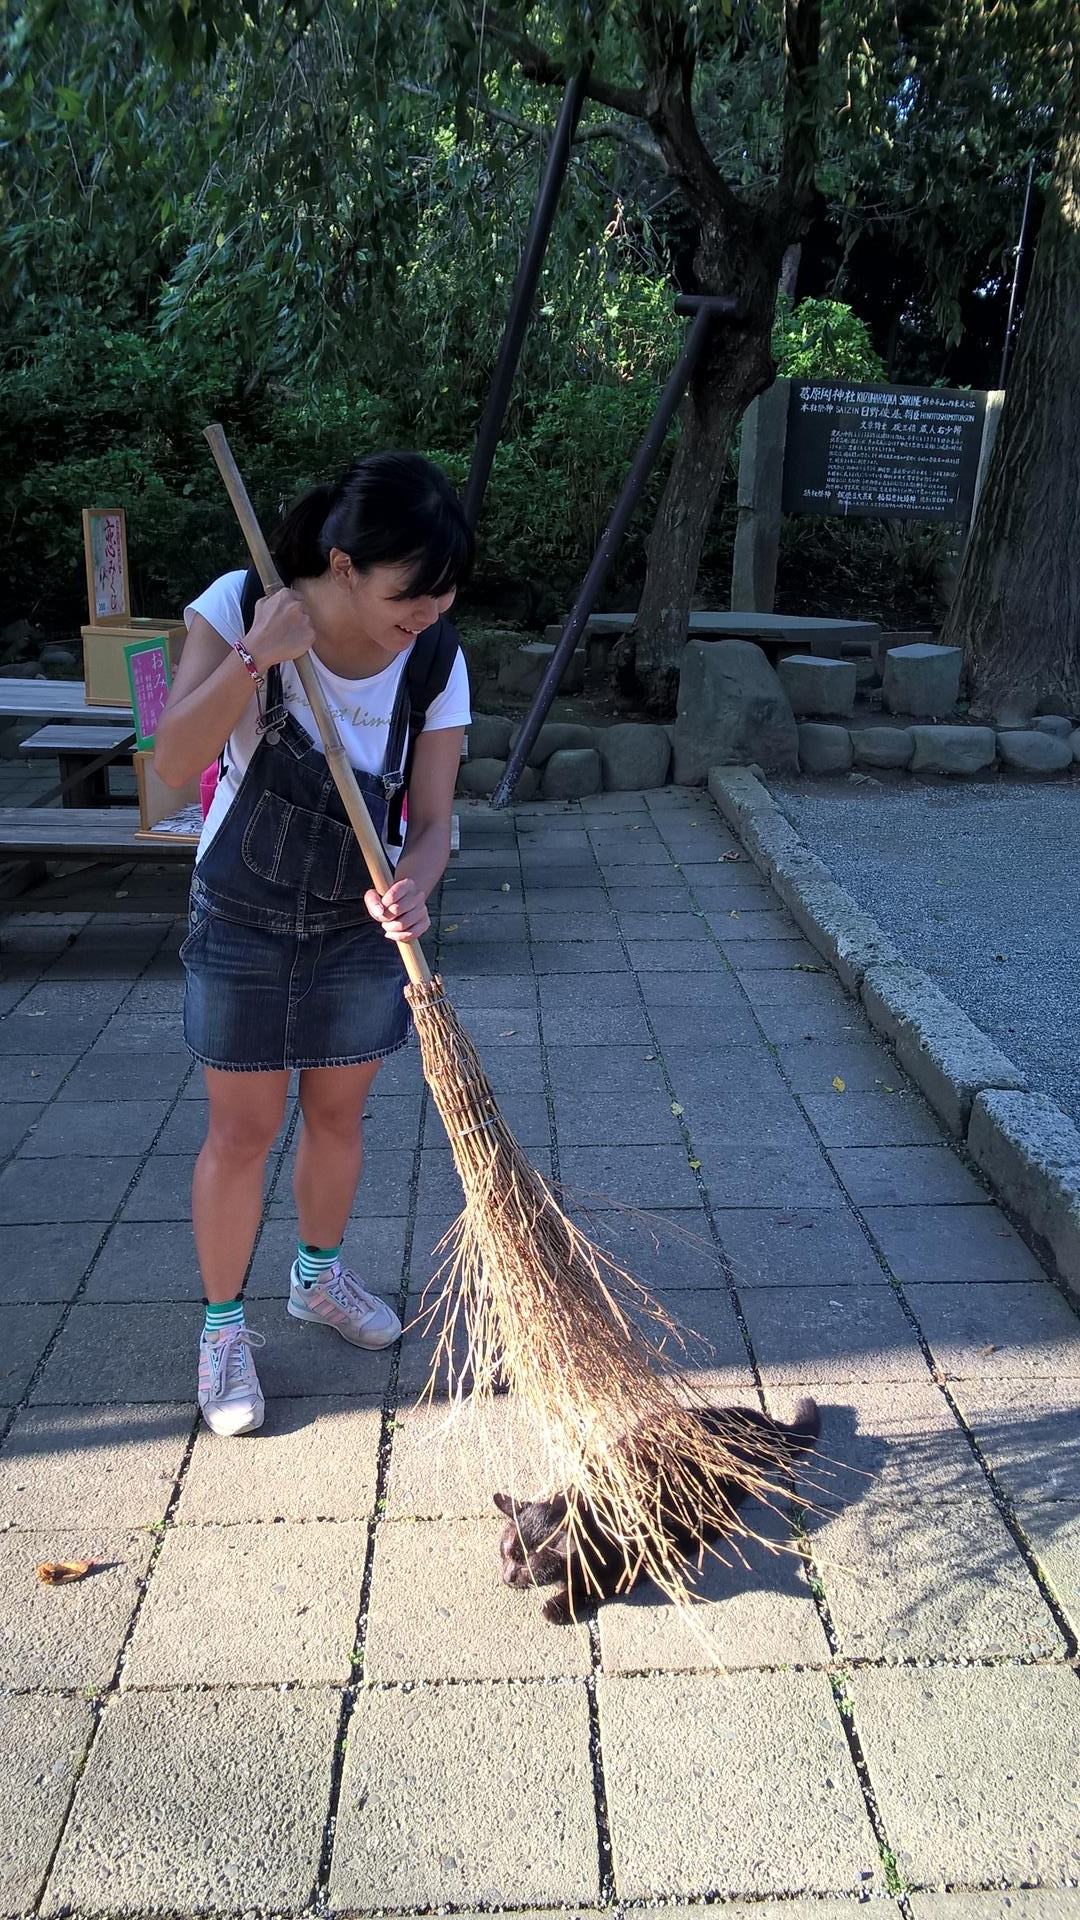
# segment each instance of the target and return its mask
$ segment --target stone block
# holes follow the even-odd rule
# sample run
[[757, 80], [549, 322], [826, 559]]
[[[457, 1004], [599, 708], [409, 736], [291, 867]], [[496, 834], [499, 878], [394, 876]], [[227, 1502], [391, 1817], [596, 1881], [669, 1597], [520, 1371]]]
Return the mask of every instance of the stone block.
[[82, 1776], [42, 1908], [54, 1917], [78, 1909], [96, 1913], [245, 1911], [296, 1913], [314, 1899], [341, 1705], [337, 1690], [245, 1691], [240, 1712], [233, 1691], [128, 1693], [110, 1701]]
[[459, 794], [485, 798], [491, 795], [506, 769], [506, 759], [471, 755], [469, 759], [461, 763], [457, 776], [455, 790]]
[[1035, 716], [1031, 723], [1033, 729], [1068, 741], [1073, 731], [1073, 722], [1069, 717], [1059, 714], [1041, 714]]
[[1069, 1668], [1005, 1664], [992, 1667], [894, 1667], [854, 1671], [847, 1683], [869, 1774], [901, 1876], [921, 1886], [1056, 1883], [1076, 1877], [1076, 1800], [1080, 1784], [1080, 1691]]
[[965, 1136], [975, 1094], [987, 1089], [1026, 1090], [1026, 1078], [1001, 1051], [920, 969], [898, 962], [871, 966], [863, 976], [860, 993], [872, 1024], [895, 1048], [897, 1057], [952, 1132]]
[[[241, 1523], [357, 1519], [373, 1512], [381, 1421], [380, 1402], [330, 1397], [291, 1397], [271, 1403], [247, 1472], [238, 1470], [236, 1452], [220, 1445], [206, 1427], [200, 1426], [177, 1511], [177, 1524], [203, 1522], [220, 1528]], [[277, 1527], [277, 1536], [286, 1540], [285, 1528]], [[350, 1225], [350, 1247], [354, 1240], [354, 1227]]]
[[513, 729], [511, 720], [505, 716], [474, 713], [467, 732], [469, 759], [505, 759], [508, 752], [511, 733]]
[[888, 648], [885, 657], [883, 684], [885, 706], [892, 713], [931, 718], [952, 712], [958, 699], [962, 659], [962, 649], [921, 643]]
[[1074, 762], [1080, 763], [1080, 728], [1076, 728], [1069, 736], [1069, 742]]
[[600, 1894], [587, 1696], [583, 1682], [556, 1685], [475, 1685], [361, 1691], [351, 1722], [338, 1810], [330, 1895], [331, 1910], [392, 1912], [544, 1907], [597, 1903]]
[[927, 1367], [922, 1351], [901, 1306], [891, 1290], [877, 1285], [865, 1288], [755, 1287], [741, 1289], [741, 1304], [765, 1385], [788, 1387], [818, 1383], [922, 1381]]
[[0, 1748], [5, 1756], [0, 1776], [0, 1913], [12, 1915], [32, 1912], [62, 1828], [80, 1761], [91, 1733], [92, 1710], [86, 1701], [35, 1694], [0, 1699]]
[[[543, 768], [556, 751], [577, 748], [587, 748], [596, 745], [593, 729], [583, 724], [560, 722], [545, 722], [540, 728], [527, 756], [527, 765], [531, 768]], [[516, 745], [521, 729], [519, 725], [512, 728], [509, 744], [512, 749]]]
[[854, 661], [792, 654], [779, 659], [777, 672], [796, 717], [849, 717], [853, 714], [856, 684], [856, 669]]
[[843, 726], [804, 721], [798, 724], [798, 735], [800, 768], [805, 773], [830, 774], [849, 771], [852, 763], [852, 742], [850, 732]]
[[905, 1291], [940, 1373], [950, 1379], [1047, 1381], [1055, 1383], [1080, 1380], [1080, 1327], [1074, 1310], [1050, 1281], [1031, 1283], [916, 1284]]
[[824, 1673], [756, 1672], [599, 1677], [597, 1687], [609, 1817], [620, 1894], [624, 1900], [649, 1901], [682, 1897], [790, 1894], [807, 1890], [858, 1893], [881, 1881], [880, 1861], [855, 1771]]
[[[539, 642], [531, 642], [521, 647], [499, 666], [498, 683], [500, 691], [530, 698], [535, 694], [555, 651], [555, 646]], [[569, 660], [559, 683], [559, 690], [565, 693], [581, 692], [584, 685], [586, 657], [584, 648], [579, 646]]]
[[1080, 1131], [1053, 1101], [1041, 1094], [1002, 1090], [982, 1092], [973, 1103], [967, 1143], [973, 1158], [1026, 1226], [1051, 1248], [1060, 1274], [1072, 1291], [1080, 1297]]
[[851, 734], [854, 764], [860, 768], [905, 768], [910, 764], [914, 751], [914, 738], [911, 729], [882, 726], [853, 728]]
[[798, 736], [791, 704], [776, 673], [761, 648], [748, 641], [733, 639], [719, 642], [689, 641], [682, 655], [674, 739], [674, 780], [681, 785], [700, 785], [708, 779], [710, 767], [756, 763], [763, 767], [798, 771]]
[[915, 745], [909, 771], [966, 775], [978, 772], [994, 764], [998, 738], [992, 728], [975, 726], [917, 725], [910, 728]]
[[570, 747], [553, 752], [544, 767], [540, 790], [545, 799], [574, 799], [602, 791], [602, 773], [600, 755], [593, 747]]
[[1051, 774], [1065, 771], [1071, 766], [1073, 757], [1069, 736], [1062, 737], [1053, 733], [1047, 727], [1036, 730], [1004, 730], [997, 734], [997, 751], [1003, 767], [1028, 774]]
[[86, 1526], [111, 1530], [146, 1527], [164, 1517], [186, 1449], [192, 1425], [191, 1406], [128, 1405], [112, 1407], [84, 1406], [35, 1408], [18, 1414], [0, 1452], [0, 1527], [73, 1529]]
[[663, 787], [667, 780], [672, 754], [667, 728], [659, 725], [626, 723], [600, 730], [596, 733], [596, 742], [601, 758], [604, 791], [642, 791]]

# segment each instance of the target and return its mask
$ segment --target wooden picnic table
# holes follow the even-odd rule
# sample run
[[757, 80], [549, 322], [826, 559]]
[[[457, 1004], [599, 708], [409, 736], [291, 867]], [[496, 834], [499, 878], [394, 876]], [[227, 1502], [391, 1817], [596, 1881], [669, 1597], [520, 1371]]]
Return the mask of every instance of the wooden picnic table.
[[0, 677], [0, 718], [46, 719], [87, 724], [92, 723], [115, 725], [120, 722], [132, 723], [131, 706], [87, 706], [84, 682], [14, 677]]

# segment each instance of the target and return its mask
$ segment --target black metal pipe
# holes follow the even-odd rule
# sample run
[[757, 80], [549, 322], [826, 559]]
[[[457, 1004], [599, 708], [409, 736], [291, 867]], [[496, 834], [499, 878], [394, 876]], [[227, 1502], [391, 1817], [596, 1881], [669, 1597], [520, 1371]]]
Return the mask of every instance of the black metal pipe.
[[462, 505], [470, 526], [475, 529], [486, 490], [543, 263], [585, 95], [589, 69], [586, 63], [567, 83], [516, 279], [500, 352], [480, 428]]
[[491, 807], [501, 809], [509, 803], [527, 757], [554, 698], [561, 677], [592, 612], [617, 547], [629, 521], [705, 345], [712, 322], [719, 317], [739, 318], [744, 310], [742, 301], [729, 297], [687, 296], [676, 302], [676, 311], [694, 313], [692, 326], [678, 360], [668, 380], [592, 560], [566, 624], [518, 734], [503, 775], [492, 796]]

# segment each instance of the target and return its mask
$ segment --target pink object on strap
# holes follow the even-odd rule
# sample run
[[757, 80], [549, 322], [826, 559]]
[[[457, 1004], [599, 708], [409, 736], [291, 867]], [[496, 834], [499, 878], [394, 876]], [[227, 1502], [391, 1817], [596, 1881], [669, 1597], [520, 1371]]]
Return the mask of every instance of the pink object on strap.
[[200, 779], [200, 800], [204, 820], [209, 812], [215, 793], [218, 782], [219, 772], [218, 762], [216, 760], [212, 765], [205, 769]]

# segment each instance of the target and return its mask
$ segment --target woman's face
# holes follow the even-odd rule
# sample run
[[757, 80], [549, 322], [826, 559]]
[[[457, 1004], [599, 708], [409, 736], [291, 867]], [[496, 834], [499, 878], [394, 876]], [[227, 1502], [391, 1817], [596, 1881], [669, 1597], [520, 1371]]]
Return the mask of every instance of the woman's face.
[[353, 567], [347, 556], [335, 550], [331, 557], [331, 568], [349, 592], [351, 616], [363, 637], [393, 657], [411, 646], [417, 634], [434, 624], [454, 603], [456, 588], [438, 595], [418, 595], [409, 592], [410, 567], [403, 565], [379, 565], [362, 572]]

